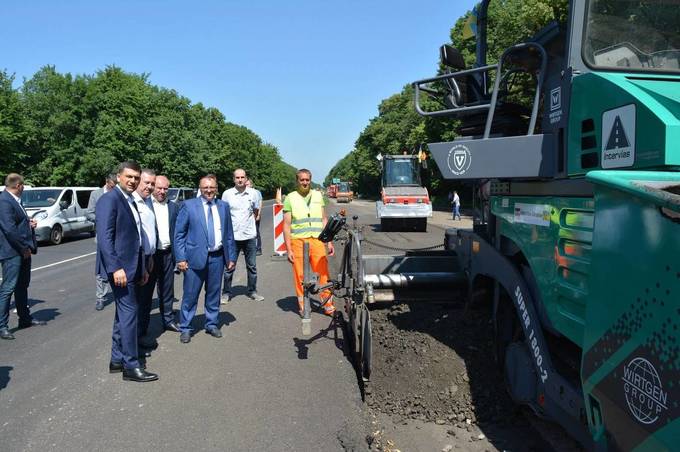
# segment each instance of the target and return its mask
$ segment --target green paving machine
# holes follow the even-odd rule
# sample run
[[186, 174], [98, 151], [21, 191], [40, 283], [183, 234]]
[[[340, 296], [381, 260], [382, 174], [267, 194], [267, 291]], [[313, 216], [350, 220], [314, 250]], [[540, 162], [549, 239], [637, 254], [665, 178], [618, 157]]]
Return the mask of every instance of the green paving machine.
[[470, 303], [483, 302], [472, 294], [492, 292], [496, 356], [511, 398], [561, 425], [590, 450], [680, 450], [680, 172], [680, 21], [680, 4], [675, 0], [570, 0], [567, 23], [551, 23], [530, 39], [506, 49], [495, 64], [486, 64], [486, 25], [489, 0], [477, 5], [476, 64], [467, 69], [461, 52], [448, 44], [441, 48], [442, 75], [414, 82], [415, 108], [423, 116], [457, 118], [459, 139], [428, 145], [443, 177], [472, 185], [477, 213], [472, 230], [447, 230], [445, 244], [455, 255], [467, 282]]
[[363, 383], [370, 382], [372, 355], [371, 303], [398, 301], [455, 301], [453, 293], [467, 293], [466, 307], [489, 307], [494, 334], [495, 358], [510, 396], [542, 417], [558, 423], [589, 450], [680, 450], [680, 170], [680, 6], [677, 0], [570, 0], [567, 23], [551, 23], [530, 39], [506, 49], [495, 64], [486, 64], [487, 0], [477, 6], [476, 63], [467, 69], [461, 52], [448, 44], [441, 48], [442, 75], [413, 83], [416, 109], [422, 116], [456, 118], [458, 140], [427, 145], [443, 176], [473, 186], [475, 218], [471, 229], [447, 229], [444, 240], [446, 251], [413, 250], [402, 255], [364, 255], [362, 245], [367, 242], [355, 218], [350, 226], [341, 214], [332, 215], [319, 239], [330, 241], [342, 230], [344, 246], [338, 278], [321, 287], [308, 268], [304, 273], [305, 303], [322, 289], [330, 289], [345, 302], [343, 313], [350, 350]]

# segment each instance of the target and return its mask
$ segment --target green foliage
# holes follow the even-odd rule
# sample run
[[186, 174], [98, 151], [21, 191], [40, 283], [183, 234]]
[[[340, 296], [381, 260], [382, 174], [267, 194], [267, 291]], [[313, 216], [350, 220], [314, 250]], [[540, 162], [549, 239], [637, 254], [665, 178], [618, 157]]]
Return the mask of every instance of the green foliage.
[[110, 66], [92, 75], [75, 76], [58, 73], [53, 66], [45, 66], [23, 84], [19, 91], [12, 88], [14, 77], [0, 71], [0, 175], [20, 171], [32, 185], [101, 185], [105, 175], [112, 171], [120, 161], [132, 159], [169, 177], [173, 186], [197, 186], [199, 176], [209, 173], [217, 174], [221, 191], [232, 184], [232, 173], [237, 168], [244, 168], [259, 189], [269, 196], [280, 186], [289, 191], [295, 184], [295, 169], [283, 161], [276, 147], [267, 143], [246, 127], [228, 122], [219, 110], [196, 104], [174, 91], [149, 84], [148, 75], [128, 73], [115, 66]]
[[[356, 140], [355, 148], [336, 164], [325, 178], [324, 184], [328, 185], [334, 177], [353, 181], [355, 189], [364, 196], [377, 197], [380, 189], [380, 168], [375, 157], [378, 153], [387, 154], [397, 154], [405, 150], [414, 151], [424, 143], [451, 141], [455, 136], [455, 120], [439, 118], [425, 118], [418, 116], [413, 107], [413, 89], [407, 85], [402, 91], [382, 101], [378, 108], [378, 116], [372, 119]], [[494, 0], [489, 5], [487, 33], [488, 49], [487, 62], [494, 63], [505, 49], [532, 36], [551, 21], [565, 23], [567, 18], [567, 0]], [[463, 27], [471, 11], [458, 19], [451, 30], [451, 43], [461, 51], [468, 68], [475, 64], [475, 38], [462, 39]], [[428, 168], [423, 173], [423, 181], [432, 194], [446, 194], [454, 185], [441, 179], [441, 174], [433, 161], [429, 161]], [[428, 100], [423, 100], [423, 105], [427, 107]], [[441, 69], [433, 67], [433, 72]]]
[[13, 168], [17, 168], [17, 171], [21, 171], [27, 164], [28, 156], [23, 148], [23, 144], [26, 134], [26, 124], [23, 107], [19, 93], [12, 86], [15, 77], [8, 75], [5, 71], [0, 71], [0, 173], [5, 174], [11, 172]]

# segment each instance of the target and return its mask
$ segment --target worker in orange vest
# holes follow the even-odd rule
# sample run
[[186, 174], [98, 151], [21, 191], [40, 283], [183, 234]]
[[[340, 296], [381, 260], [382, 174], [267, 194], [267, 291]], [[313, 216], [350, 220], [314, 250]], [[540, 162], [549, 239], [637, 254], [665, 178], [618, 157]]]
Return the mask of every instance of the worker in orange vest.
[[[303, 310], [303, 246], [305, 242], [309, 243], [311, 270], [319, 275], [319, 285], [325, 285], [329, 279], [328, 263], [325, 245], [318, 238], [327, 221], [324, 198], [320, 191], [311, 188], [312, 173], [306, 169], [299, 169], [296, 174], [297, 184], [296, 191], [290, 193], [286, 196], [283, 209], [284, 213], [284, 237], [288, 260], [293, 264], [293, 268], [295, 288], [301, 315]], [[331, 317], [335, 311], [331, 290], [326, 290], [321, 293], [323, 312]], [[334, 255], [334, 248], [331, 241], [327, 244], [329, 257]]]

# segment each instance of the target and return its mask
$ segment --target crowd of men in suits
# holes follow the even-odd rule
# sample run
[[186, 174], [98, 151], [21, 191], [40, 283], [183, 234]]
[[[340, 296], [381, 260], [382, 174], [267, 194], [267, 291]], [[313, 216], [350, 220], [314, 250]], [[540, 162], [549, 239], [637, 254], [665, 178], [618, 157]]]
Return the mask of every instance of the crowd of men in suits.
[[[256, 224], [262, 200], [252, 188], [248, 188], [245, 170], [237, 169], [234, 173], [234, 188], [226, 191], [222, 200], [217, 199], [218, 182], [216, 176], [209, 174], [199, 180], [200, 195], [193, 199], [185, 200], [180, 207], [166, 199], [170, 183], [166, 176], [156, 175], [153, 170], [140, 168], [137, 163], [128, 161], [120, 164], [116, 175], [117, 185], [98, 193], [94, 211], [96, 224], [97, 250], [96, 268], [98, 298], [100, 293], [99, 281], [108, 280], [116, 306], [113, 328], [111, 357], [109, 368], [110, 373], [122, 372], [123, 380], [144, 382], [158, 379], [158, 375], [146, 370], [144, 359], [149, 356], [155, 344], [147, 339], [154, 288], [158, 295], [160, 315], [164, 329], [180, 333], [180, 343], [190, 343], [193, 331], [192, 321], [196, 313], [200, 291], [205, 287], [204, 331], [213, 337], [220, 338], [219, 311], [220, 300], [229, 302], [231, 282], [239, 251], [244, 253], [248, 276], [248, 297], [258, 302], [265, 299], [256, 293], [257, 276], [255, 258], [258, 249]], [[175, 272], [184, 274], [179, 323], [175, 319], [173, 309]], [[227, 293], [221, 294], [223, 277]], [[100, 310], [99, 297], [96, 306]]]
[[[115, 304], [109, 372], [122, 374], [123, 380], [143, 382], [158, 380], [158, 375], [146, 370], [145, 360], [157, 344], [148, 337], [154, 290], [157, 294], [163, 330], [180, 333], [180, 343], [190, 343], [193, 331], [191, 322], [195, 316], [200, 292], [205, 287], [205, 332], [216, 338], [222, 337], [219, 322], [219, 304], [231, 301], [231, 283], [238, 255], [243, 251], [248, 277], [247, 297], [258, 302], [265, 299], [256, 292], [257, 273], [255, 256], [262, 253], [258, 227], [262, 198], [261, 194], [252, 188], [244, 169], [234, 171], [234, 187], [225, 191], [222, 200], [217, 199], [218, 180], [214, 174], [204, 175], [199, 182], [200, 196], [184, 201], [180, 206], [168, 200], [169, 178], [132, 161], [121, 162], [116, 172], [108, 175], [104, 186], [91, 194], [87, 214], [96, 227], [96, 308], [99, 312], [105, 308], [107, 295], [112, 293]], [[0, 261], [3, 279], [0, 289], [0, 339], [15, 339], [8, 327], [10, 297], [14, 294], [20, 328], [46, 324], [29, 314], [27, 291], [30, 280], [31, 256], [37, 252], [35, 233], [36, 222], [27, 215], [22, 203], [23, 176], [11, 173], [5, 180], [6, 189], [0, 195]], [[178, 322], [173, 309], [174, 298], [174, 278], [176, 273], [184, 273], [183, 292]]]

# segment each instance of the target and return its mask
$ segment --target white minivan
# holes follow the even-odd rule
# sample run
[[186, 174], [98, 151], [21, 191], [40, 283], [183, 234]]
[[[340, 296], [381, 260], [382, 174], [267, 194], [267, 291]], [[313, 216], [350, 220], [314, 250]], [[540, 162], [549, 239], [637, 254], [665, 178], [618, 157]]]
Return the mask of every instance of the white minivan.
[[86, 215], [90, 194], [99, 187], [26, 187], [23, 192], [21, 197], [23, 205], [29, 217], [37, 220], [36, 237], [39, 242], [48, 241], [55, 245], [61, 243], [64, 237], [84, 233], [94, 234], [94, 223], [86, 219]]

